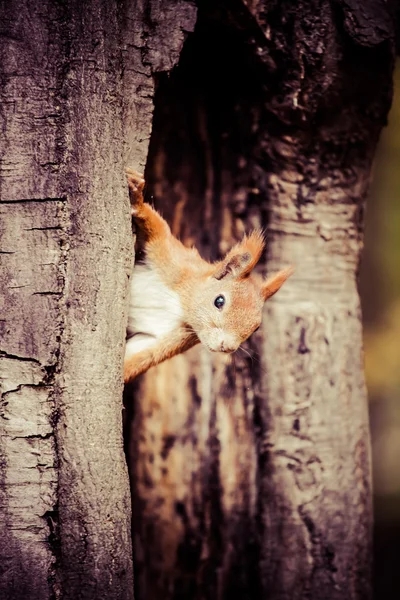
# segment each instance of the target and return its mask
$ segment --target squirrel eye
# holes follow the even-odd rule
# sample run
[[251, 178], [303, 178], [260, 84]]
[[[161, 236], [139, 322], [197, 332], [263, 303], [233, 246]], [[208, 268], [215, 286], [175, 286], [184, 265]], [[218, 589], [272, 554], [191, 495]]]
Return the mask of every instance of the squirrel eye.
[[218, 295], [214, 301], [214, 306], [215, 304], [216, 308], [220, 310], [224, 306], [225, 302], [225, 297], [222, 295]]

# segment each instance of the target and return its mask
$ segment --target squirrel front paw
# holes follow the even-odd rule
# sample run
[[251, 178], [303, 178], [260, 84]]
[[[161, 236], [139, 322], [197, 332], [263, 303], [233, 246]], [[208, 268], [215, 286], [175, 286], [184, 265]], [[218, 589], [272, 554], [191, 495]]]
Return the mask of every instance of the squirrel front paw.
[[130, 168], [129, 167], [126, 171], [128, 182], [129, 192], [131, 207], [131, 212], [133, 216], [137, 215], [141, 206], [143, 205], [143, 190], [145, 183], [144, 176], [140, 173]]

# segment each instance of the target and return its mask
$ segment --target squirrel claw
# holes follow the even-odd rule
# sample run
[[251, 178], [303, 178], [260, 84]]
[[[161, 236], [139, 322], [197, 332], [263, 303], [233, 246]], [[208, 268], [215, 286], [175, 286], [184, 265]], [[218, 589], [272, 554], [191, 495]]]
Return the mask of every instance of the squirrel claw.
[[128, 181], [129, 192], [132, 211], [132, 215], [137, 214], [139, 208], [143, 203], [143, 189], [145, 184], [144, 175], [130, 168], [126, 168], [126, 173]]

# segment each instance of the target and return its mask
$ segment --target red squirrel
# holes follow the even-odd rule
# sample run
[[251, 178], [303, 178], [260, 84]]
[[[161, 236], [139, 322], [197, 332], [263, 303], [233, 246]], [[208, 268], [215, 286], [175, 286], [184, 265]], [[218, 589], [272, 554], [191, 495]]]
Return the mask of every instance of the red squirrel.
[[263, 302], [276, 293], [293, 271], [291, 266], [265, 280], [259, 275], [252, 272], [264, 249], [265, 244], [262, 232], [256, 229], [232, 248], [223, 260], [211, 264], [200, 257], [197, 249], [185, 247], [172, 233], [166, 221], [149, 204], [144, 203], [143, 190], [145, 183], [143, 176], [129, 168], [127, 173], [132, 216], [136, 224], [137, 234], [136, 242], [139, 258], [136, 262], [130, 284], [130, 299], [124, 369], [125, 384], [150, 368], [202, 342], [211, 352], [233, 353], [261, 325]]

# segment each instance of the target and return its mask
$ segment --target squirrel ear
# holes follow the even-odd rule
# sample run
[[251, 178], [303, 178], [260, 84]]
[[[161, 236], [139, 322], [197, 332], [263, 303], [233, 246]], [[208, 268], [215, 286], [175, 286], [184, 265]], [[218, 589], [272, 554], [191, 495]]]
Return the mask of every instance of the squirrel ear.
[[280, 271], [276, 274], [270, 277], [263, 283], [262, 288], [262, 294], [265, 300], [266, 300], [276, 293], [287, 279], [293, 274], [294, 270], [294, 266], [290, 266]]
[[249, 274], [257, 263], [262, 253], [265, 244], [263, 235], [261, 231], [255, 230], [250, 235], [245, 236], [243, 240], [232, 248], [223, 261], [216, 263], [216, 271], [213, 276], [219, 280], [227, 276], [233, 277], [242, 278]]

